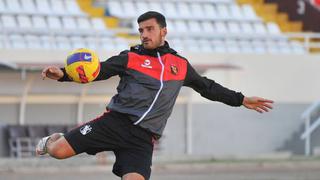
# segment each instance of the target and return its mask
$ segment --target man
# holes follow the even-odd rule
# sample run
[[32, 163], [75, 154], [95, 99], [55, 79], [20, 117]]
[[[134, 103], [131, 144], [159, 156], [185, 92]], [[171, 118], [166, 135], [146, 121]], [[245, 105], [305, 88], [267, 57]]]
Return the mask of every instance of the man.
[[[133, 47], [129, 51], [125, 51], [101, 63], [101, 72], [95, 81], [104, 80], [116, 75], [120, 76], [120, 81], [117, 89], [118, 93], [113, 98], [107, 107], [107, 111], [102, 116], [79, 127], [63, 135], [58, 133], [43, 138], [39, 143], [36, 150], [38, 155], [48, 154], [57, 159], [64, 159], [85, 152], [89, 154], [95, 154], [101, 151], [113, 151], [116, 157], [116, 161], [113, 168], [113, 172], [124, 180], [146, 180], [150, 178], [153, 147], [153, 140], [161, 137], [166, 122], [172, 111], [173, 106], [180, 90], [181, 86], [187, 86], [192, 88], [204, 97], [214, 101], [219, 101], [231, 106], [239, 106], [244, 105], [247, 109], [252, 109], [261, 113], [266, 112], [271, 108], [272, 101], [257, 97], [244, 97], [241, 93], [230, 90], [205, 77], [201, 77], [193, 68], [187, 60], [179, 55], [169, 45], [165, 40], [167, 32], [165, 17], [161, 14], [153, 11], [149, 11], [141, 15], [138, 20], [141, 44]], [[47, 77], [59, 81], [70, 81], [64, 69], [52, 66], [44, 69], [42, 73], [43, 78]]]

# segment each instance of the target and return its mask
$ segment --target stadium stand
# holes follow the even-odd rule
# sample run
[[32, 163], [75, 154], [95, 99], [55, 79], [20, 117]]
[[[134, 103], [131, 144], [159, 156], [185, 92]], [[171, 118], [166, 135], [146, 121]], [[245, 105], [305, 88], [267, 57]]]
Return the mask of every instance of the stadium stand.
[[[148, 10], [156, 10], [162, 12], [168, 18], [169, 40], [174, 48], [182, 51], [201, 52], [234, 53], [289, 53], [302, 54], [307, 52], [300, 42], [293, 42], [283, 35], [278, 25], [273, 22], [264, 23], [249, 4], [238, 5], [235, 0], [204, 0], [195, 2], [186, 0], [184, 1], [168, 0], [163, 2], [143, 0], [143, 1], [124, 0], [118, 1], [113, 0], [107, 1], [102, 0], [92, 1], [60, 0], [0, 0], [1, 31], [4, 37], [0, 39], [1, 43], [0, 47], [10, 49], [61, 49], [69, 50], [81, 47], [87, 47], [95, 49], [101, 49], [105, 48], [118, 51], [125, 49], [130, 45], [138, 43], [137, 25], [136, 20], [137, 16]], [[84, 2], [92, 2], [88, 6], [93, 6], [103, 7], [104, 13], [108, 16], [97, 16], [93, 17], [84, 11], [82, 11]], [[116, 28], [107, 28], [114, 26], [110, 23], [112, 18], [116, 18]], [[252, 48], [257, 44], [256, 40], [261, 43], [261, 48]], [[277, 51], [270, 50], [269, 45], [274, 46], [274, 49], [284, 49]], [[124, 34], [127, 39], [116, 34]], [[216, 47], [218, 40], [220, 47]], [[195, 45], [190, 45], [191, 41]], [[228, 48], [223, 48], [232, 45]]]

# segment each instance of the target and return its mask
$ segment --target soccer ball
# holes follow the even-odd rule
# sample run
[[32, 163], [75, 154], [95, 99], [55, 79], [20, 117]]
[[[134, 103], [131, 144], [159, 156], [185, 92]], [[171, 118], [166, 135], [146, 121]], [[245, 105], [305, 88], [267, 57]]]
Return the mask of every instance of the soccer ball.
[[82, 48], [73, 51], [69, 54], [65, 62], [65, 69], [68, 76], [71, 79], [75, 82], [80, 83], [88, 83], [93, 81], [99, 75], [100, 69], [100, 63], [99, 59], [97, 55], [94, 51], [89, 50], [89, 49]]

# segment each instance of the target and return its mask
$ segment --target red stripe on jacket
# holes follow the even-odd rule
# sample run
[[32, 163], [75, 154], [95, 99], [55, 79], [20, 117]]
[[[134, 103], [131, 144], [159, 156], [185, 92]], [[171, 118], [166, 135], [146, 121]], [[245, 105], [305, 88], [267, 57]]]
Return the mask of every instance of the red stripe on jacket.
[[[144, 55], [140, 55], [135, 53], [129, 52], [128, 55], [128, 63], [127, 68], [135, 70], [141, 73], [145, 74], [154, 78], [160, 80], [160, 78], [162, 67], [157, 57], [155, 57]], [[166, 54], [162, 56], [161, 57], [162, 62], [164, 65], [165, 70], [164, 72], [163, 81], [176, 80], [184, 80], [186, 75], [187, 69], [187, 61], [184, 59], [174, 55], [170, 54]]]

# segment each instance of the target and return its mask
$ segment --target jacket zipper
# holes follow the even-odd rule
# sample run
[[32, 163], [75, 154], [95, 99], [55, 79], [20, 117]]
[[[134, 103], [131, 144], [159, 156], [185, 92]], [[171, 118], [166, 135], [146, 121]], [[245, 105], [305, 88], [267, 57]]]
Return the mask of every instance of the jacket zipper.
[[138, 120], [133, 124], [135, 125], [139, 124], [146, 116], [151, 110], [153, 107], [161, 92], [163, 88], [163, 79], [164, 69], [164, 65], [163, 63], [159, 52], [157, 52], [158, 60], [161, 65], [162, 68], [160, 78], [160, 88], [157, 93], [152, 103], [146, 112], [141, 116], [139, 120]]

